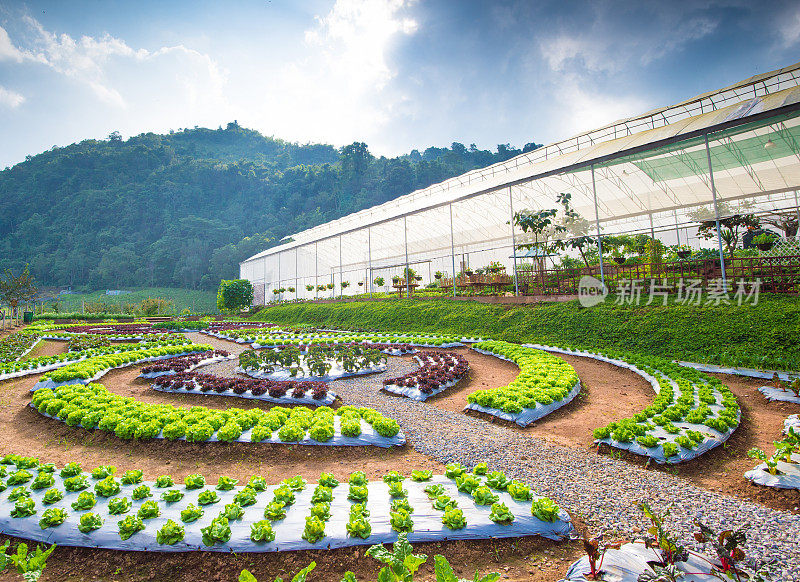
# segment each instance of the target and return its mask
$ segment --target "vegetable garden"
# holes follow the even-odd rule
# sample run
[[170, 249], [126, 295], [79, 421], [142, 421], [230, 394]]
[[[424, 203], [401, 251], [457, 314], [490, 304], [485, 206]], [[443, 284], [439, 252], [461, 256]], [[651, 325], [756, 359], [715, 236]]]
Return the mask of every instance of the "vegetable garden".
[[[572, 359], [614, 366], [651, 389], [650, 403], [630, 416], [595, 422], [583, 439], [595, 446], [668, 466], [693, 466], [727, 442], [748, 421], [737, 396], [720, 377], [662, 358], [613, 349], [567, 344], [511, 343], [464, 334], [369, 332], [250, 322], [201, 322], [54, 324], [41, 321], [1, 341], [0, 380], [16, 392], [23, 421], [70, 444], [62, 452], [19, 425], [0, 457], [0, 530], [7, 535], [64, 547], [169, 553], [176, 556], [195, 551], [266, 555], [292, 550], [303, 552], [391, 543], [467, 543], [463, 548], [479, 548], [488, 540], [506, 540], [501, 553], [513, 562], [520, 543], [552, 548], [530, 536], [557, 541], [568, 560], [578, 559], [577, 531], [585, 531], [585, 517], [570, 516], [558, 499], [492, 458], [483, 463], [467, 452], [461, 457], [426, 456], [428, 439], [410, 418], [446, 413], [521, 436], [579, 413], [588, 389]], [[751, 470], [737, 479], [799, 494], [800, 441], [790, 418], [775, 451], [751, 450]], [[661, 547], [644, 557], [638, 545], [585, 544], [590, 560], [609, 553], [606, 573], [638, 564], [634, 579], [689, 567]], [[592, 580], [596, 565], [585, 560], [546, 566], [540, 579]], [[754, 573], [753, 564], [729, 564], [715, 555], [704, 572]], [[63, 343], [61, 354], [37, 356], [38, 342]], [[777, 378], [775, 389], [789, 394], [796, 385]], [[485, 372], [497, 367], [507, 370], [504, 382]], [[664, 520], [649, 507], [644, 516]], [[468, 549], [452, 546], [453, 552], [472, 555]]]

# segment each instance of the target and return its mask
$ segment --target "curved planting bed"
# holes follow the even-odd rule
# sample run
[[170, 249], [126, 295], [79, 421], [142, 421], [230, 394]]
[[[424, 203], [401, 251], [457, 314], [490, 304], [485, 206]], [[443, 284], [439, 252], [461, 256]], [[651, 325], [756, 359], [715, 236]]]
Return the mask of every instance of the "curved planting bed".
[[782, 440], [774, 442], [775, 451], [771, 457], [757, 447], [748, 451], [748, 456], [764, 461], [759, 465], [746, 473], [744, 477], [757, 484], [780, 489], [795, 489], [800, 490], [800, 422], [797, 415], [793, 415], [784, 422], [784, 431], [785, 435]]
[[187, 339], [182, 337], [175, 340], [135, 343], [121, 343], [110, 346], [91, 348], [49, 356], [43, 356], [32, 358], [22, 362], [14, 361], [0, 364], [0, 381], [7, 379], [46, 372], [85, 360], [92, 357], [141, 350], [147, 348], [169, 345], [187, 345], [192, 343]]
[[791, 381], [783, 381], [776, 372], [772, 378], [773, 382], [776, 386], [762, 386], [757, 389], [770, 401], [792, 402], [790, 403], [800, 404], [800, 378], [795, 378]]
[[150, 404], [113, 394], [100, 384], [69, 384], [49, 390], [38, 390], [33, 395], [31, 405], [44, 415], [83, 429], [113, 432], [118, 438], [143, 440], [152, 439], [183, 440], [194, 442], [212, 442], [293, 443], [313, 445], [363, 446], [368, 445], [387, 447], [404, 445], [405, 438], [396, 422], [371, 409], [345, 406], [335, 410], [323, 406], [313, 411], [305, 407], [289, 409], [276, 407], [267, 411], [257, 408], [248, 410], [234, 409], [218, 411], [196, 406], [186, 409], [166, 404]]
[[421, 352], [412, 357], [422, 367], [401, 377], [383, 379], [383, 389], [389, 392], [402, 395], [418, 401], [423, 401], [453, 386], [469, 372], [469, 365], [466, 359], [458, 354], [434, 352]]
[[337, 397], [336, 393], [329, 391], [326, 383], [318, 381], [276, 381], [239, 378], [227, 378], [209, 374], [202, 374], [194, 372], [184, 372], [158, 378], [152, 387], [156, 390], [175, 393], [231, 396], [249, 399], [253, 399], [282, 404], [304, 404], [317, 406], [333, 404]]
[[304, 352], [293, 346], [287, 346], [282, 349], [243, 352], [239, 357], [240, 365], [236, 371], [260, 379], [281, 381], [298, 378], [309, 380], [331, 381], [350, 376], [383, 372], [386, 368], [386, 356], [379, 351], [359, 344], [336, 344], [334, 345], [310, 345]]
[[224, 350], [213, 350], [184, 356], [176, 357], [151, 365], [143, 367], [141, 371], [140, 378], [155, 378], [167, 375], [179, 374], [189, 372], [199, 367], [224, 360], [236, 358]]
[[18, 361], [32, 350], [41, 338], [36, 333], [26, 330], [20, 332], [12, 333], [4, 338], [0, 339], [0, 362], [6, 363]]
[[87, 384], [100, 378], [111, 369], [124, 367], [179, 356], [213, 351], [212, 346], [205, 344], [171, 344], [163, 345], [91, 357], [48, 372], [31, 389], [35, 391], [45, 388], [54, 388], [61, 385], [79, 383]]
[[412, 542], [539, 535], [556, 540], [567, 538], [573, 530], [569, 516], [548, 498], [535, 497], [524, 483], [511, 481], [498, 471], [486, 475], [466, 474], [462, 468], [448, 466], [448, 476], [434, 476], [426, 471], [414, 471], [411, 481], [393, 470], [380, 481], [368, 481], [362, 472], [351, 473], [348, 483], [339, 483], [332, 475], [323, 473], [315, 486], [297, 476], [269, 486], [262, 477], [252, 476], [246, 484], [224, 476], [209, 484], [201, 474], [187, 476], [182, 484], [165, 475], [146, 483], [141, 470], [132, 470], [116, 476], [116, 467], [101, 466], [86, 474], [76, 462], [59, 470], [53, 465], [14, 455], [5, 456], [0, 472], [8, 483], [0, 495], [0, 530], [7, 534], [60, 545], [126, 550], [259, 552], [329, 548], [392, 542], [404, 531]]
[[516, 379], [506, 386], [476, 391], [469, 395], [466, 410], [473, 410], [526, 426], [570, 402], [580, 391], [580, 382], [574, 369], [562, 359], [551, 355], [543, 351], [506, 342], [496, 341], [487, 341], [474, 344], [473, 349], [478, 352], [491, 355], [515, 363], [521, 370]]
[[594, 430], [595, 442], [647, 456], [659, 463], [676, 463], [692, 459], [721, 444], [728, 439], [740, 422], [741, 413], [736, 399], [729, 389], [716, 378], [667, 360], [615, 351], [593, 352], [531, 344], [533, 348], [595, 359], [629, 369], [649, 382], [658, 395], [652, 404], [631, 418], [623, 419]]
[[265, 347], [277, 347], [286, 345], [311, 344], [406, 344], [417, 347], [434, 347], [438, 348], [459, 347], [463, 345], [462, 339], [467, 339], [453, 336], [414, 334], [394, 334], [388, 333], [380, 334], [331, 332], [313, 331], [293, 333], [282, 333], [278, 330], [268, 334], [251, 329], [242, 329], [210, 334], [216, 337], [240, 343], [250, 343], [254, 349]]

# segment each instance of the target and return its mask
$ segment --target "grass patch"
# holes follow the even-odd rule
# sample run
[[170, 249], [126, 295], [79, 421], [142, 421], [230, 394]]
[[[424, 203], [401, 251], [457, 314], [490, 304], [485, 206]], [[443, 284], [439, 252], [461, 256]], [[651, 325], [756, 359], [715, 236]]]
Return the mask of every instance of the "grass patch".
[[513, 305], [494, 305], [465, 301], [429, 300], [393, 300], [348, 302], [324, 304], [304, 303], [271, 306], [263, 309], [252, 319], [289, 324], [304, 323], [321, 326], [338, 326], [343, 328], [473, 335], [514, 342], [533, 342], [547, 344], [564, 344], [589, 348], [613, 348], [674, 359], [732, 366], [800, 370], [800, 301], [797, 297], [762, 294], [758, 305], [693, 306], [676, 304], [645, 306], [614, 305], [610, 298], [598, 307], [584, 308], [576, 301], [519, 306]]
[[[120, 313], [124, 305], [138, 303], [148, 298], [162, 298], [170, 300], [175, 304], [167, 315], [179, 314], [185, 309], [190, 309], [193, 314], [204, 313], [218, 313], [216, 305], [216, 292], [175, 288], [143, 288], [134, 290], [118, 295], [106, 295], [105, 290], [100, 290], [87, 293], [76, 293], [60, 295], [58, 299], [60, 312], [68, 312], [81, 313], [84, 302], [94, 304], [103, 303], [116, 308], [106, 311]], [[47, 307], [49, 308], [52, 302], [48, 302]]]

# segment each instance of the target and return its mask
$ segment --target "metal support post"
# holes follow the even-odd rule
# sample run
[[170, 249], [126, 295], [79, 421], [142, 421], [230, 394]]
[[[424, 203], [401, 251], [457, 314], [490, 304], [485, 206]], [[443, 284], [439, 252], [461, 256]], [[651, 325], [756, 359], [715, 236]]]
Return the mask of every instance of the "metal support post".
[[451, 245], [452, 272], [453, 292], [453, 297], [456, 297], [456, 270], [455, 265], [454, 242], [454, 230], [453, 223], [452, 202], [449, 206], [450, 223]]
[[404, 228], [404, 238], [405, 258], [406, 272], [405, 270], [406, 280], [406, 292], [407, 298], [411, 298], [410, 289], [410, 274], [408, 254], [407, 226], [407, 217], [403, 216]]
[[369, 280], [367, 284], [369, 289], [370, 298], [373, 298], [373, 292], [372, 271], [371, 248], [371, 228], [369, 227], [367, 228], [368, 236], [368, 266], [367, 277]]
[[514, 276], [515, 296], [519, 296], [519, 291], [517, 267], [516, 244], [514, 225], [513, 194], [511, 186], [509, 186], [509, 194], [510, 206], [511, 222], [510, 220], [512, 239], [512, 245], [513, 267]]
[[603, 259], [602, 242], [600, 230], [599, 216], [595, 176], [594, 166], [592, 163], [591, 168], [592, 186], [596, 219], [597, 240], [600, 265], [601, 282], [604, 286], [604, 272]]
[[721, 235], [721, 228], [718, 209], [717, 198], [713, 174], [712, 162], [710, 153], [710, 149], [708, 137], [708, 133], [704, 133], [704, 137], [706, 149], [710, 183], [712, 192], [718, 243], [719, 253], [721, 265], [721, 271], [723, 283], [723, 287], [727, 290], [727, 281], [723, 249]]

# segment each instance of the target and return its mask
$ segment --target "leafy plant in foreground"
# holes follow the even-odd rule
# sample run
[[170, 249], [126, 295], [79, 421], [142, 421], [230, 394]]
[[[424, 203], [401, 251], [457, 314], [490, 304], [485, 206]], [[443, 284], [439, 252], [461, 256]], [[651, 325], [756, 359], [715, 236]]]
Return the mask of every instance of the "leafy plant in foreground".
[[48, 508], [43, 512], [39, 522], [40, 529], [46, 529], [50, 527], [55, 527], [60, 525], [67, 519], [68, 515], [64, 509], [58, 508]]
[[639, 507], [646, 517], [651, 521], [652, 525], [647, 532], [651, 537], [646, 538], [646, 545], [660, 550], [662, 560], [665, 565], [673, 565], [677, 562], [686, 560], [688, 556], [687, 550], [679, 544], [676, 538], [664, 528], [664, 520], [670, 515], [668, 509], [663, 513], [658, 513], [652, 510], [647, 502], [641, 502]]
[[[301, 570], [293, 577], [291, 582], [306, 582], [306, 578], [309, 573], [315, 569], [316, 563], [312, 561], [310, 564]], [[256, 578], [246, 569], [240, 573], [239, 582], [258, 582]], [[273, 582], [283, 582], [282, 578], [278, 577]]]
[[145, 526], [141, 518], [135, 515], [129, 515], [118, 523], [120, 539], [126, 540], [136, 533], [145, 529]]
[[213, 519], [210, 525], [204, 528], [201, 528], [202, 540], [205, 545], [210, 547], [219, 542], [225, 542], [229, 541], [232, 534], [227, 517], [221, 516]]
[[203, 509], [195, 505], [190, 503], [187, 508], [181, 511], [181, 520], [185, 523], [190, 523], [195, 521], [201, 517], [204, 513]]
[[391, 552], [381, 545], [373, 545], [366, 551], [366, 555], [386, 564], [381, 570], [378, 576], [379, 580], [402, 582], [412, 581], [414, 575], [422, 564], [427, 561], [427, 554], [413, 554], [413, 548], [407, 539], [407, 533], [401, 532]]
[[157, 543], [164, 545], [172, 545], [184, 539], [185, 534], [185, 528], [179, 524], [170, 519], [166, 523], [157, 533]]
[[132, 505], [131, 501], [126, 497], [120, 497], [118, 498], [113, 498], [109, 500], [108, 507], [109, 514], [116, 515], [126, 513], [131, 509]]
[[[46, 566], [46, 561], [56, 547], [55, 543], [45, 550], [43, 550], [41, 545], [37, 545], [36, 550], [29, 553], [27, 544], [23, 543], [19, 543], [16, 549], [16, 552], [6, 556], [5, 551], [9, 544], [7, 541], [3, 546], [0, 546], [0, 559], [6, 561], [14, 567], [23, 577], [26, 582], [36, 582], [41, 576]], [[5, 564], [0, 564], [0, 572], [5, 566]]]
[[103, 521], [99, 514], [93, 513], [87, 513], [82, 515], [79, 522], [78, 528], [81, 533], [87, 534], [103, 526]]
[[532, 500], [531, 514], [538, 519], [548, 522], [555, 522], [558, 518], [559, 506], [547, 497], [543, 497], [538, 499]]

